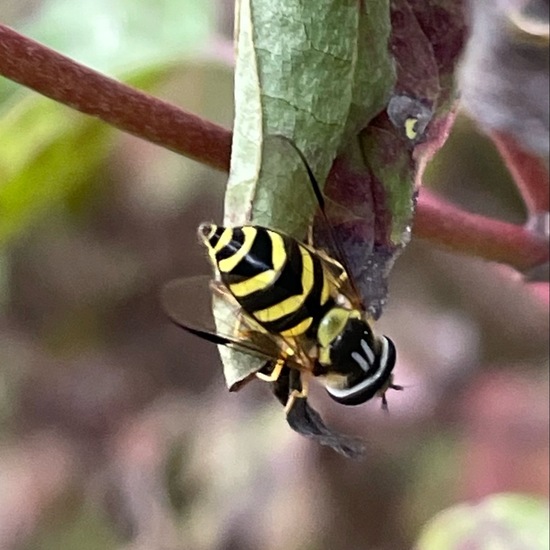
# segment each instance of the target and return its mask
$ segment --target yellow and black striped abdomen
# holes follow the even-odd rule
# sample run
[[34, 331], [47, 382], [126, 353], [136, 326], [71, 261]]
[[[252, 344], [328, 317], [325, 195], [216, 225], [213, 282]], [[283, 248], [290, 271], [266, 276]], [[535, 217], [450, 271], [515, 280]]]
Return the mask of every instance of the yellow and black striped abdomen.
[[295, 337], [315, 330], [325, 312], [333, 305], [330, 277], [321, 259], [295, 239], [267, 228], [252, 226], [225, 228], [204, 223], [199, 231], [208, 249], [211, 260], [220, 272], [221, 280], [245, 311], [269, 332]]

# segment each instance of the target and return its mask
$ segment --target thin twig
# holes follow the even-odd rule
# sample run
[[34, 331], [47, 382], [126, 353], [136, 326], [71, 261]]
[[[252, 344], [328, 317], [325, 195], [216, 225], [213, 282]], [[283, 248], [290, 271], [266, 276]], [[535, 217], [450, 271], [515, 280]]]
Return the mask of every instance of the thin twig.
[[96, 117], [111, 125], [220, 170], [228, 171], [231, 140], [230, 131], [185, 111], [178, 107], [142, 92], [88, 68], [0, 24], [0, 74], [76, 110]]
[[550, 211], [550, 186], [548, 170], [541, 158], [520, 148], [513, 136], [500, 132], [493, 132], [491, 137], [511, 174], [522, 196], [530, 215]]
[[480, 257], [488, 260], [507, 264], [521, 271], [525, 271], [547, 261], [549, 256], [548, 244], [545, 239], [539, 239], [523, 227], [468, 212], [443, 200], [424, 188], [420, 194], [414, 224], [414, 235], [454, 251]]

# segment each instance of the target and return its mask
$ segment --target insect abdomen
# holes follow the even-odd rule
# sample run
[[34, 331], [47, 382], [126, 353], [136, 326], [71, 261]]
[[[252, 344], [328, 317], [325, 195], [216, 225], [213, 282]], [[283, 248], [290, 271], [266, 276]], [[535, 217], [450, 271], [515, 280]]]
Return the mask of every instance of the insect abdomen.
[[329, 278], [319, 257], [297, 241], [281, 233], [259, 226], [247, 226], [228, 228], [205, 224], [201, 226], [200, 233], [208, 249], [211, 260], [218, 269], [222, 281], [244, 310], [268, 331], [286, 336], [298, 336], [314, 329], [332, 302]]

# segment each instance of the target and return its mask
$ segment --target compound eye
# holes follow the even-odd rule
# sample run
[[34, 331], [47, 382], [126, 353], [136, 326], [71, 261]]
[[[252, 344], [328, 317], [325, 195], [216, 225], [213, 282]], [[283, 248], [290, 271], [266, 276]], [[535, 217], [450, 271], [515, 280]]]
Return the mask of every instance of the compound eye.
[[328, 347], [332, 341], [334, 341], [343, 331], [352, 311], [336, 307], [332, 309], [324, 316], [319, 325], [317, 336], [319, 344], [323, 347]]

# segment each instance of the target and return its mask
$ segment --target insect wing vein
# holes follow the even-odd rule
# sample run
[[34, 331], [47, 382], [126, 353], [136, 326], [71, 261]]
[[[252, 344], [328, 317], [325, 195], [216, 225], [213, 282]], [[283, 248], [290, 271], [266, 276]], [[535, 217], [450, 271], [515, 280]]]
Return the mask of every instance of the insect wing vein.
[[[298, 355], [294, 356], [294, 350], [289, 342], [278, 336], [264, 331], [247, 315], [243, 313], [239, 306], [221, 284], [213, 283], [207, 275], [173, 280], [166, 284], [162, 291], [161, 300], [163, 308], [174, 323], [188, 332], [214, 344], [226, 346], [237, 351], [252, 355], [267, 361], [275, 361], [283, 355], [288, 355], [288, 364], [298, 368]], [[215, 317], [212, 311], [212, 296], [222, 300], [223, 318]]]

